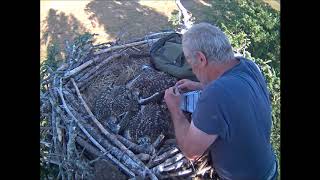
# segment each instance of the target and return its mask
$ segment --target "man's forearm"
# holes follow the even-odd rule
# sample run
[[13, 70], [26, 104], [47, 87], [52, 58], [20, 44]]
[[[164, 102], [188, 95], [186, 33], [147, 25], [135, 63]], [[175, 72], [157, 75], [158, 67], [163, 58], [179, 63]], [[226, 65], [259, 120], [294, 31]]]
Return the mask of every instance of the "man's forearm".
[[185, 149], [184, 137], [186, 137], [186, 135], [188, 132], [188, 131], [190, 124], [187, 119], [183, 113], [180, 109], [176, 109], [174, 110], [170, 110], [171, 117], [174, 125], [174, 128], [177, 142], [181, 150], [184, 151]]
[[194, 90], [203, 90], [204, 89], [204, 85], [199, 82], [196, 82], [196, 89]]

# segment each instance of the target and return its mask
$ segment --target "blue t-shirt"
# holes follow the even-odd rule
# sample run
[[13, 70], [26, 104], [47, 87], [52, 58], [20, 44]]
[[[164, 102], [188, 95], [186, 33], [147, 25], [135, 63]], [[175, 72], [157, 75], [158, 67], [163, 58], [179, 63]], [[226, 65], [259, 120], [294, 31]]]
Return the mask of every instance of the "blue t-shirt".
[[275, 160], [275, 156], [270, 143], [270, 137], [272, 120], [271, 109], [271, 105], [265, 79], [255, 63], [244, 58], [239, 58], [240, 63], [228, 70], [216, 80], [211, 82], [204, 88], [194, 113], [191, 115], [195, 126], [207, 134], [215, 134], [219, 136], [209, 148], [213, 165], [221, 179], [250, 180], [258, 180], [266, 179], [270, 173]]

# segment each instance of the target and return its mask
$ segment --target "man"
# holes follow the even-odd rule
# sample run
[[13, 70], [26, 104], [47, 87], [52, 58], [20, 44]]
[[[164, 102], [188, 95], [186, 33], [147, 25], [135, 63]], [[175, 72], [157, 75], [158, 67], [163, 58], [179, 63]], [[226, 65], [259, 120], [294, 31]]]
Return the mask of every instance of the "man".
[[191, 65], [193, 72], [201, 83], [184, 79], [177, 82], [176, 85], [182, 91], [202, 90], [202, 92], [190, 124], [179, 107], [180, 97], [174, 95], [173, 87], [166, 90], [164, 98], [170, 112], [174, 126], [177, 142], [181, 150], [188, 159], [194, 160], [199, 157], [208, 149], [210, 152], [212, 162], [218, 174], [222, 179], [243, 180], [255, 180], [276, 179], [277, 175], [277, 165], [276, 158], [270, 143], [270, 136], [272, 120], [271, 111], [271, 105], [265, 80], [257, 66], [254, 62], [241, 58], [235, 58], [229, 41], [223, 32], [215, 26], [205, 23], [195, 24], [184, 34], [182, 41], [183, 51], [188, 63]]

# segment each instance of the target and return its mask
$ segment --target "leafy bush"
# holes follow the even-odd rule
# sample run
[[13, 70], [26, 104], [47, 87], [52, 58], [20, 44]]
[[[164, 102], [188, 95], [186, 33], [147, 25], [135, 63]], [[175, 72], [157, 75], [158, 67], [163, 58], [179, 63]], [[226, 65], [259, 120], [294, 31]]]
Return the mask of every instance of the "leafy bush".
[[250, 40], [251, 44], [248, 44], [247, 50], [252, 53], [252, 57], [258, 57], [265, 60], [271, 60], [271, 65], [275, 70], [277, 74], [279, 74], [280, 68], [280, 13], [261, 1], [243, 0], [227, 1], [229, 0], [211, 0], [212, 7], [204, 7], [203, 9], [204, 15], [196, 20], [197, 22], [206, 21], [210, 23], [215, 24], [223, 29], [233, 33], [238, 39], [234, 38], [233, 43], [234, 47], [239, 45], [240, 38], [245, 38]]

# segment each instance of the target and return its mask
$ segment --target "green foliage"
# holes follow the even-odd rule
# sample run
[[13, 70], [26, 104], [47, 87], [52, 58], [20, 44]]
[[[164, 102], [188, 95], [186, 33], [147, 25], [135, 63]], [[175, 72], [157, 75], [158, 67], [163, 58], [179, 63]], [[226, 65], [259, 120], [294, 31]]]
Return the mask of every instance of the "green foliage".
[[172, 23], [170, 24], [174, 27], [172, 28], [177, 28], [179, 25], [179, 11], [175, 10], [172, 12], [171, 11], [171, 15], [169, 19], [169, 23]]
[[204, 16], [197, 19], [198, 22], [205, 21], [215, 24], [220, 27], [225, 31], [227, 30], [236, 36], [232, 42], [233, 47], [240, 47], [239, 39], [245, 40], [244, 38], [250, 39], [251, 44], [248, 44], [248, 51], [250, 51], [254, 57], [258, 57], [265, 60], [271, 60], [271, 65], [279, 75], [280, 67], [280, 13], [261, 1], [243, 0], [230, 1], [226, 0], [211, 0], [212, 7], [204, 7]]
[[[280, 61], [279, 50], [280, 44], [279, 29], [280, 25], [279, 20], [279, 13], [275, 11], [271, 11], [269, 7], [259, 2], [243, 0], [228, 6], [229, 10], [233, 7], [235, 8], [232, 12], [233, 16], [225, 16], [232, 20], [224, 21], [220, 20], [219, 23], [221, 28], [227, 35], [232, 45], [236, 49], [240, 49], [240, 52], [247, 58], [256, 62], [262, 71], [266, 79], [272, 104], [272, 121], [271, 142], [272, 144], [279, 162], [280, 158], [280, 74]], [[279, 166], [279, 175], [280, 173], [280, 164]], [[236, 16], [240, 19], [235, 19]]]
[[49, 67], [54, 71], [57, 69], [58, 65], [58, 61], [62, 59], [61, 58], [59, 55], [61, 51], [60, 47], [59, 46], [56, 42], [53, 42], [49, 44], [47, 48], [47, 56], [45, 60], [40, 64], [40, 70], [43, 70]]

